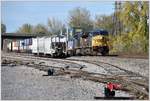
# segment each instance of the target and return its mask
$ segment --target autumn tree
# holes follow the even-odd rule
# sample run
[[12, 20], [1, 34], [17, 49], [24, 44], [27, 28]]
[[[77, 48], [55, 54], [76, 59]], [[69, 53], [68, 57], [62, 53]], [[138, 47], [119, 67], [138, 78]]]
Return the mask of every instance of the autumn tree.
[[78, 7], [76, 8], [75, 8], [69, 12], [69, 26], [72, 27], [80, 27], [84, 29], [82, 30], [88, 31], [92, 29], [93, 29], [93, 23], [90, 16], [90, 13], [87, 9]]
[[123, 3], [123, 7], [120, 14], [120, 18], [123, 23], [124, 29], [127, 31], [123, 32], [124, 34], [116, 38], [114, 42], [114, 46], [115, 48], [118, 47], [118, 49], [129, 51], [131, 51], [133, 53], [142, 53], [146, 52], [147, 54], [148, 50], [149, 30], [148, 20], [149, 16], [149, 8], [148, 1], [128, 1]]
[[140, 46], [140, 49], [143, 50], [147, 51], [148, 49], [148, 34], [149, 36], [148, 27], [148, 20], [147, 22], [149, 13], [148, 8], [149, 10], [148, 3], [149, 2], [144, 1], [137, 1], [133, 2], [127, 2], [124, 4], [124, 8], [121, 14], [121, 18], [125, 26], [129, 31], [128, 36], [129, 34], [129, 38], [130, 38], [132, 43], [130, 44], [135, 47]]

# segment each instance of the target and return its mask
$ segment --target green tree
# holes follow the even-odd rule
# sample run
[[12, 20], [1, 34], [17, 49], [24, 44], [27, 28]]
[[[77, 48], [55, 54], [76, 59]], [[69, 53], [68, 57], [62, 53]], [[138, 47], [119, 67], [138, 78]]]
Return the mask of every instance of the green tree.
[[78, 7], [76, 8], [75, 8], [69, 12], [69, 26], [72, 27], [79, 27], [83, 28], [83, 30], [87, 31], [93, 29], [93, 23], [90, 17], [90, 13], [87, 9]]
[[6, 28], [5, 24], [1, 24], [1, 33], [5, 33], [6, 32]]
[[23, 24], [22, 27], [21, 27], [16, 31], [19, 33], [28, 34], [32, 34], [33, 32], [33, 26], [29, 24]]
[[33, 33], [36, 34], [42, 35], [45, 34], [45, 35], [50, 33], [48, 33], [48, 29], [45, 25], [39, 24], [35, 26], [33, 30]]

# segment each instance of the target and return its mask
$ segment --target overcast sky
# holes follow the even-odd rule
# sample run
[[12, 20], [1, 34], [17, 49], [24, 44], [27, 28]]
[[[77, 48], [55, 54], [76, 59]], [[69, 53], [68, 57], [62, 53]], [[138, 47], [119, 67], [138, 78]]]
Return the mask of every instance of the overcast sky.
[[7, 29], [7, 32], [15, 32], [19, 27], [25, 23], [30, 23], [28, 24], [34, 25], [39, 24], [39, 23], [47, 25], [47, 22], [48, 18], [52, 18], [53, 17], [61, 21], [65, 24], [67, 24], [68, 21], [69, 11], [76, 7], [80, 7], [85, 8], [90, 11], [91, 15], [91, 18], [94, 19], [96, 14], [101, 15], [106, 14], [104, 15], [109, 15], [113, 13], [114, 11], [114, 2], [112, 1], [98, 1], [94, 2], [78, 1], [68, 1], [70, 2], [62, 1], [44, 1], [46, 2], [38, 1], [2, 1], [1, 5], [3, 6], [1, 8], [2, 12], [2, 16], [1, 14], [2, 22], [6, 25]]

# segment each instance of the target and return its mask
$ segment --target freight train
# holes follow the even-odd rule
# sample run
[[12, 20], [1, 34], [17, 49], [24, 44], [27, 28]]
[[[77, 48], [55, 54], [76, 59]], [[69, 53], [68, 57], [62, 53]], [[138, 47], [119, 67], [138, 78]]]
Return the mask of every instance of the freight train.
[[[26, 52], [31, 53], [35, 55], [45, 56], [48, 55], [46, 56], [57, 57], [64, 57], [66, 53], [66, 37], [64, 36], [60, 36], [60, 35], [58, 36], [50, 36], [52, 37], [46, 36], [40, 36], [42, 37], [37, 36], [36, 38], [33, 38], [21, 40], [14, 40], [10, 43], [9, 43], [7, 47], [8, 47], [8, 51], [13, 50], [11, 51], [20, 52]], [[26, 40], [30, 40], [31, 41], [26, 41]]]
[[76, 28], [78, 27], [70, 29], [66, 35], [45, 36], [33, 38], [21, 40], [14, 40], [10, 43], [8, 45], [8, 50], [10, 50], [20, 52], [25, 52], [32, 53], [36, 55], [47, 55], [53, 57], [62, 57], [66, 56], [83, 55], [97, 55], [99, 54], [106, 55], [109, 53], [108, 40], [108, 32], [105, 30], [100, 29], [98, 30], [94, 30], [86, 32], [81, 28]]

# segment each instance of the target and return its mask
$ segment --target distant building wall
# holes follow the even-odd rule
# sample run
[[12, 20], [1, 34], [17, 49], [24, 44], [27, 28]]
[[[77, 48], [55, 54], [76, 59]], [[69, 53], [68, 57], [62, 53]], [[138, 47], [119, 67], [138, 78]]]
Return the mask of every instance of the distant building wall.
[[11, 42], [10, 39], [3, 39], [3, 41], [2, 50], [6, 52], [7, 50], [8, 52], [7, 45]]

